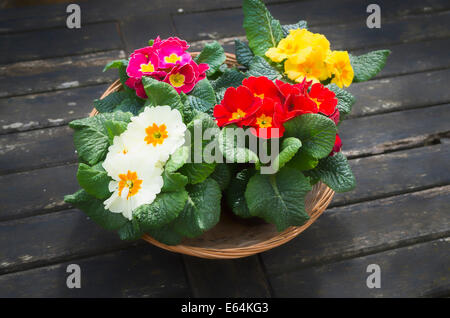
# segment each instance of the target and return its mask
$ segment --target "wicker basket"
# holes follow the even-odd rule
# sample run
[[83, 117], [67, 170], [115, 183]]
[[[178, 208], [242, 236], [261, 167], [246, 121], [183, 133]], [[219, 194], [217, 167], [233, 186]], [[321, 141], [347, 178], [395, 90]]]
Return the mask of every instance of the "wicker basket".
[[[266, 223], [260, 219], [244, 219], [236, 217], [232, 212], [224, 210], [221, 216], [220, 222], [212, 229], [206, 232], [202, 236], [192, 239], [185, 238], [181, 244], [174, 246], [170, 246], [159, 242], [146, 234], [141, 238], [146, 241], [161, 248], [171, 251], [198, 257], [212, 259], [228, 259], [245, 257], [269, 250], [285, 243], [293, 239], [307, 228], [320, 216], [330, 203], [334, 195], [334, 191], [319, 181], [307, 195], [305, 201], [305, 207], [310, 219], [304, 225], [296, 227], [290, 227], [281, 233], [277, 231], [274, 225]], [[117, 79], [104, 93], [101, 97], [102, 99], [113, 92], [121, 89], [121, 83]], [[229, 67], [237, 66], [237, 62], [234, 54], [226, 53], [226, 62]], [[89, 116], [94, 116], [99, 113], [94, 109]], [[199, 54], [196, 52], [192, 52], [192, 57]]]

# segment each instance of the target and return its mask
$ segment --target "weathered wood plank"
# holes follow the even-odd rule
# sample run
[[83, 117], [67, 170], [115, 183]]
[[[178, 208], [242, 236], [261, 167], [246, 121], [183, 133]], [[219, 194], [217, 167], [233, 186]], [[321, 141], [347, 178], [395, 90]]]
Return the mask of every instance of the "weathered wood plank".
[[79, 188], [76, 178], [77, 165], [68, 165], [63, 166], [36, 170], [3, 176], [0, 176], [0, 199], [1, 205], [0, 220], [10, 219], [32, 215], [39, 213], [45, 213], [69, 207], [63, 200], [64, 195], [73, 193]]
[[[294, 23], [301, 19], [307, 20], [312, 31], [325, 34], [332, 44], [333, 49], [353, 49], [382, 44], [404, 42], [412, 40], [444, 37], [449, 34], [448, 27], [448, 13], [439, 13], [413, 16], [400, 20], [395, 20], [396, 16], [403, 15], [407, 12], [423, 12], [425, 8], [439, 8], [439, 4], [428, 6], [421, 1], [403, 2], [384, 1], [381, 5], [383, 12], [383, 23], [381, 29], [369, 29], [366, 25], [366, 7], [370, 2], [352, 1], [352, 5], [345, 5], [340, 1], [330, 5], [329, 1], [303, 1], [291, 3], [269, 6], [273, 15], [283, 23]], [[243, 15], [241, 8], [231, 10], [207, 12], [174, 16], [174, 24], [179, 35], [189, 41], [212, 39], [217, 39], [245, 34], [242, 27]], [[442, 8], [447, 8], [448, 4], [441, 3]], [[324, 8], [330, 11], [330, 15], [324, 13]], [[208, 25], [207, 31], [203, 26]], [[389, 18], [387, 23], [384, 19]], [[332, 25], [337, 23], [341, 25]]]
[[450, 211], [450, 186], [445, 186], [422, 191], [336, 208], [329, 209], [309, 228], [294, 240], [280, 247], [261, 254], [268, 276], [276, 276], [286, 272], [295, 271], [310, 266], [357, 256], [363, 254], [369, 254], [427, 239], [434, 239], [445, 236], [450, 232], [450, 222], [448, 218], [448, 211]]
[[311, 31], [325, 34], [331, 43], [333, 49], [343, 49], [347, 50], [378, 47], [392, 44], [449, 37], [450, 33], [450, 12], [447, 11], [438, 13], [415, 16], [383, 23], [381, 28], [377, 29], [368, 29], [364, 20], [358, 23], [332, 26], [333, 25], [311, 27]]
[[0, 269], [1, 274], [54, 263], [72, 258], [79, 258], [100, 253], [104, 253], [135, 244], [130, 242], [122, 241], [115, 232], [106, 231], [92, 221], [82, 212], [78, 210], [67, 210], [58, 212], [6, 222], [0, 222], [0, 240], [1, 244]]
[[155, 38], [159, 35], [162, 39], [174, 36], [175, 30], [171, 21], [171, 17], [168, 13], [152, 12], [152, 14], [135, 17], [129, 17], [120, 21], [120, 27], [125, 43], [127, 51], [131, 53], [136, 49], [148, 45], [148, 41]]
[[[420, 297], [448, 293], [450, 289], [449, 274], [450, 255], [448, 251], [450, 244], [450, 237], [429, 242], [401, 248], [321, 266], [302, 269], [297, 271], [283, 273], [276, 276], [269, 276], [270, 281], [276, 297]], [[366, 272], [368, 264], [378, 264], [381, 269], [381, 289], [369, 289], [365, 283], [370, 273]]]
[[[447, 87], [447, 82], [450, 75], [450, 69], [445, 70], [400, 76], [393, 78], [388, 78], [359, 83], [352, 84], [347, 90], [356, 97], [356, 102], [349, 117], [359, 117], [364, 115], [395, 111], [397, 110], [414, 108], [448, 103], [450, 100], [450, 93]], [[412, 89], [417, 87], [419, 89]]]
[[93, 108], [93, 100], [100, 97], [106, 89], [108, 84], [62, 90], [53, 92], [0, 99], [0, 134], [23, 131], [39, 128], [53, 127], [64, 125], [72, 120], [80, 118], [87, 117]]
[[[390, 49], [391, 53], [389, 56], [388, 61], [384, 69], [378, 74], [376, 78], [383, 77], [406, 74], [416, 72], [428, 71], [446, 68], [450, 67], [450, 57], [447, 53], [450, 49], [450, 37], [447, 38], [425, 41], [398, 44], [383, 46], [383, 48]], [[362, 54], [367, 52], [367, 50], [359, 51], [354, 53], [358, 54]]]
[[448, 159], [450, 155], [450, 149], [446, 145], [439, 144], [433, 146], [418, 148], [369, 157], [356, 159], [349, 161], [356, 179], [357, 185], [355, 189], [349, 192], [337, 194], [332, 202], [332, 206], [341, 205], [375, 199], [386, 196], [419, 190], [442, 185], [450, 184], [450, 174], [444, 172], [450, 171], [450, 162]]
[[229, 260], [209, 260], [196, 258], [187, 256], [183, 256], [188, 277], [194, 297], [270, 297], [269, 287], [259, 260], [257, 256], [254, 256], [241, 259]]
[[54, 57], [81, 54], [118, 49], [122, 46], [116, 23], [101, 23], [97, 24], [85, 25], [79, 29], [59, 28], [18, 33], [0, 35], [0, 48], [2, 52], [14, 52], [14, 54], [4, 54], [0, 56], [0, 64], [6, 64], [19, 61], [32, 60]]
[[339, 127], [339, 133], [344, 143], [344, 152], [349, 156], [355, 157], [370, 154], [384, 153], [390, 151], [426, 144], [434, 141], [438, 139], [440, 134], [448, 133], [450, 129], [448, 122], [450, 122], [450, 104], [444, 105], [371, 116], [351, 119], [343, 122]]
[[[188, 297], [190, 293], [185, 277], [182, 262], [180, 256], [162, 250], [147, 243], [141, 246], [107, 254], [81, 259], [75, 259], [64, 263], [0, 276], [0, 297]], [[69, 264], [78, 264], [81, 269], [81, 289], [69, 289], [66, 284], [66, 280], [69, 274], [65, 272]]]
[[2, 174], [45, 167], [53, 165], [70, 163], [76, 161], [76, 156], [72, 138], [73, 132], [67, 125], [62, 127], [48, 128], [30, 131], [4, 135], [0, 135], [0, 175]]
[[[152, 0], [150, 4], [147, 0], [136, 0], [125, 2], [121, 0], [97, 0], [93, 2], [86, 1], [79, 3], [82, 13], [82, 25], [85, 23], [95, 23], [116, 20], [121, 20], [125, 17], [132, 18], [142, 16], [148, 16], [158, 12], [164, 14], [180, 14], [191, 12], [205, 11], [225, 9], [240, 7], [242, 4], [242, 0], [210, 0], [201, 2], [194, 0], [173, 0], [169, 1], [161, 0]], [[0, 33], [16, 32], [35, 29], [65, 26], [67, 17], [66, 8], [68, 3], [60, 4], [45, 5], [45, 11], [40, 5], [5, 9], [0, 10]], [[293, 1], [291, 0], [266, 0], [265, 3], [279, 3]]]
[[[21, 62], [0, 66], [0, 97], [6, 97], [16, 95], [23, 95], [32, 93], [45, 92], [61, 89], [111, 82], [119, 77], [116, 71], [112, 70], [104, 73], [102, 72], [103, 68], [109, 61], [126, 57], [124, 51], [109, 51], [78, 56]], [[26, 68], [27, 72], [22, 71]]]

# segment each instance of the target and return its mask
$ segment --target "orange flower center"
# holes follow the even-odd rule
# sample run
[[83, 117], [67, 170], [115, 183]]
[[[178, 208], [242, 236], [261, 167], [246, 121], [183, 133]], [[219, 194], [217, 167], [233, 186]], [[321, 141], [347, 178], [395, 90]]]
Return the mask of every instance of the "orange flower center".
[[153, 125], [148, 127], [145, 129], [146, 135], [147, 136], [143, 139], [148, 143], [146, 144], [152, 144], [154, 147], [158, 144], [162, 144], [167, 137], [168, 137], [168, 134], [167, 129], [165, 124], [163, 124], [159, 126], [154, 123], [153, 124]]
[[259, 127], [260, 128], [268, 128], [272, 127], [272, 117], [268, 116], [267, 116], [264, 114], [263, 114], [256, 119], [256, 123]]
[[146, 73], [150, 73], [155, 71], [155, 69], [152, 63], [150, 62], [147, 64], [141, 64], [140, 67], [140, 71]]
[[175, 87], [179, 87], [183, 86], [185, 81], [185, 77], [183, 74], [178, 73], [170, 75], [169, 80], [172, 86]]
[[242, 118], [246, 116], [246, 113], [240, 109], [237, 109], [237, 111], [232, 113], [232, 115], [230, 119], [231, 120], [241, 119]]
[[260, 94], [258, 94], [254, 93], [254, 96], [260, 98], [260, 99], [264, 99], [264, 93]]
[[138, 192], [141, 188], [142, 180], [138, 179], [137, 173], [136, 172], [132, 172], [128, 170], [127, 174], [119, 174], [120, 181], [119, 182], [119, 196], [121, 196], [123, 190], [126, 186], [128, 189], [127, 201], [131, 196], [133, 196], [138, 193]]
[[177, 61], [181, 61], [181, 57], [174, 53], [173, 53], [168, 56], [166, 56], [164, 57], [164, 61], [167, 63], [173, 63], [173, 64], [177, 62]]

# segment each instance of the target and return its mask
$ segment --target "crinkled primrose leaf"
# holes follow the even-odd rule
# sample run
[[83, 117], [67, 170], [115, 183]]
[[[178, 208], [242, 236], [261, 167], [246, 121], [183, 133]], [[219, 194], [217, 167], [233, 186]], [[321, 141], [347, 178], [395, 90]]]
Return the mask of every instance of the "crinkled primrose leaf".
[[245, 198], [248, 206], [249, 212], [252, 216], [257, 216], [262, 218], [268, 222], [275, 224], [278, 231], [282, 231], [291, 226], [299, 226], [304, 224], [310, 218], [305, 210], [305, 199], [306, 195], [311, 189], [309, 181], [301, 172], [290, 168], [285, 167], [278, 172], [279, 173], [267, 175], [256, 174], [250, 178], [245, 193]]

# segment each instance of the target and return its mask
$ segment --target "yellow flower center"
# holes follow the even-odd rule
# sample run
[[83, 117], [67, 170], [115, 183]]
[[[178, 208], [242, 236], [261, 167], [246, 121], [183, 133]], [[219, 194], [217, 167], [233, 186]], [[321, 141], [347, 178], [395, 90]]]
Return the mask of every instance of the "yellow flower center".
[[242, 118], [246, 116], [246, 113], [240, 109], [237, 109], [237, 111], [231, 114], [233, 115], [231, 116], [230, 120], [234, 120]]
[[121, 196], [123, 190], [126, 186], [128, 189], [127, 201], [131, 196], [133, 196], [138, 193], [138, 192], [141, 188], [142, 180], [138, 179], [137, 173], [136, 172], [132, 172], [128, 170], [127, 174], [119, 174], [120, 181], [119, 182], [119, 196]]
[[260, 99], [264, 99], [264, 93], [260, 94], [258, 94], [254, 93], [254, 96], [260, 98]]
[[175, 64], [177, 61], [181, 61], [181, 57], [174, 53], [173, 53], [169, 55], [164, 57], [164, 61], [167, 63], [171, 63]]
[[321, 102], [320, 102], [315, 98], [309, 98], [316, 103], [318, 110], [320, 108]]
[[263, 114], [256, 119], [256, 123], [259, 127], [260, 128], [268, 128], [272, 127], [272, 117], [268, 116], [267, 116], [264, 114]]
[[141, 64], [140, 67], [140, 71], [146, 73], [150, 73], [155, 71], [155, 69], [152, 63], [150, 62], [147, 64]]
[[184, 85], [185, 77], [183, 74], [177, 73], [175, 74], [170, 75], [169, 80], [172, 86], [175, 87], [180, 87]]
[[167, 129], [165, 124], [163, 124], [159, 126], [154, 123], [153, 124], [153, 125], [148, 127], [145, 129], [146, 135], [147, 136], [143, 139], [148, 143], [146, 144], [152, 144], [154, 147], [158, 144], [162, 144], [167, 137], [168, 137], [168, 134]]

